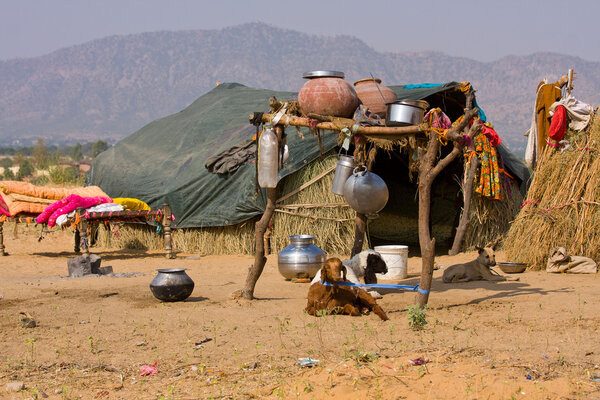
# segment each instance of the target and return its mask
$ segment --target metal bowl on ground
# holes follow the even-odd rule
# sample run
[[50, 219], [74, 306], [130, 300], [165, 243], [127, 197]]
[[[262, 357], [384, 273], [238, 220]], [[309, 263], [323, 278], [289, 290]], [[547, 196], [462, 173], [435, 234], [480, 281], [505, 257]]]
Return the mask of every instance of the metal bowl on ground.
[[527, 264], [523, 263], [505, 262], [498, 262], [497, 264], [504, 273], [510, 273], [508, 274], [517, 273], [521, 273], [525, 271], [527, 267]]
[[157, 269], [158, 273], [150, 284], [150, 288], [153, 294], [157, 299], [168, 302], [182, 301], [188, 298], [192, 294], [194, 287], [194, 282], [185, 272], [186, 268], [174, 268], [172, 269]]

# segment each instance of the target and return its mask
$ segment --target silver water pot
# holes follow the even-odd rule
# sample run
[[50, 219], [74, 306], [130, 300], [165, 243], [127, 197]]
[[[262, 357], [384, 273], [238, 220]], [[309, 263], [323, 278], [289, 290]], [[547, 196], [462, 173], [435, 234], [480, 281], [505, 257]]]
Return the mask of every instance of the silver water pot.
[[289, 235], [290, 244], [281, 251], [278, 255], [278, 267], [279, 271], [286, 279], [301, 278], [313, 278], [326, 261], [327, 257], [326, 253], [314, 244], [313, 245], [314, 235]]
[[344, 186], [344, 195], [348, 203], [353, 209], [359, 213], [367, 215], [375, 214], [382, 210], [387, 203], [389, 196], [389, 192], [386, 184], [380, 176], [368, 171], [364, 165], [362, 168], [355, 168], [353, 174], [347, 180]]
[[352, 174], [353, 169], [355, 168], [354, 164], [354, 160], [353, 156], [344, 155], [340, 155], [335, 170], [331, 191], [335, 194], [344, 196], [344, 185], [346, 181]]

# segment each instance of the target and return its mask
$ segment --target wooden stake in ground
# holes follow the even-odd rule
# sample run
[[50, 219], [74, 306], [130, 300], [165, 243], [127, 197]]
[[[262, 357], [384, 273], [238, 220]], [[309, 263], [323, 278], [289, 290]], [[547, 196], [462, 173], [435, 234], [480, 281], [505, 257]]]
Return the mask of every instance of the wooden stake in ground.
[[[265, 254], [265, 233], [275, 210], [277, 199], [277, 192], [276, 188], [268, 188], [267, 199], [265, 210], [260, 220], [255, 223], [255, 260], [253, 265], [249, 270], [245, 285], [241, 292], [237, 291], [232, 294], [233, 298], [241, 296], [246, 299], [250, 300], [254, 299], [254, 291], [256, 283], [261, 275], [267, 260]], [[273, 129], [278, 139], [278, 143], [282, 142], [285, 133], [283, 126], [275, 126]]]
[[266, 208], [260, 220], [255, 223], [255, 258], [253, 266], [249, 270], [245, 285], [241, 292], [241, 296], [249, 300], [254, 299], [254, 291], [256, 283], [261, 275], [267, 260], [265, 256], [265, 243], [264, 236], [274, 211], [277, 198], [276, 192], [276, 188], [268, 188], [268, 196]]
[[162, 205], [163, 218], [162, 220], [164, 232], [163, 234], [164, 238], [164, 244], [166, 256], [167, 259], [172, 259], [176, 258], [176, 257], [172, 250], [172, 227], [171, 229], [172, 221], [172, 212], [170, 207], [167, 203]]
[[367, 219], [366, 215], [357, 212], [355, 220], [355, 240], [351, 252], [351, 257], [361, 252], [363, 248], [364, 241], [366, 229]]
[[458, 254], [460, 251], [465, 234], [470, 220], [469, 218], [470, 208], [475, 176], [480, 163], [476, 154], [473, 154], [468, 164], [468, 168], [464, 170], [465, 177], [463, 181], [463, 211], [456, 232], [452, 248], [449, 252], [451, 256]]
[[[446, 137], [455, 142], [455, 146], [449, 154], [437, 162], [436, 161], [440, 144], [438, 134], [433, 130], [429, 132], [429, 137], [426, 151], [419, 149], [419, 180], [418, 184], [419, 198], [419, 239], [422, 261], [422, 268], [420, 282], [420, 290], [417, 294], [416, 302], [422, 309], [427, 305], [432, 278], [435, 253], [435, 239], [431, 239], [430, 224], [431, 194], [431, 189], [433, 182], [440, 172], [454, 160], [462, 151], [462, 145], [458, 143], [462, 138], [461, 132], [478, 112], [477, 108], [465, 111], [464, 120], [446, 133]], [[481, 131], [482, 126], [476, 121], [471, 127], [468, 134], [471, 138]], [[466, 97], [472, 97], [471, 93]]]
[[6, 256], [5, 249], [3, 242], [3, 222], [0, 222], [0, 256]]

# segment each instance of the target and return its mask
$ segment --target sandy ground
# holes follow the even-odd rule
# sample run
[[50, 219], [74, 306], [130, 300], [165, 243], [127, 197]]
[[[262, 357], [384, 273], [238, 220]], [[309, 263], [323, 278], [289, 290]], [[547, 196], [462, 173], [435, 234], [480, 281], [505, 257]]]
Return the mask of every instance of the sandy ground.
[[[190, 254], [179, 254], [177, 260], [166, 260], [161, 253], [135, 252], [93, 249], [102, 258], [102, 266], [112, 266], [116, 273], [140, 273], [130, 277], [99, 277], [67, 278], [67, 258], [72, 256], [72, 237], [68, 231], [51, 234], [39, 243], [34, 230], [15, 239], [10, 229], [5, 229], [5, 244], [10, 255], [0, 260], [0, 398], [113, 399], [240, 399], [263, 398], [318, 399], [600, 399], [600, 336], [600, 282], [598, 276], [549, 275], [544, 272], [525, 272], [519, 282], [442, 284], [440, 271], [435, 272], [425, 330], [416, 333], [408, 327], [407, 306], [414, 302], [414, 292], [388, 293], [379, 301], [391, 320], [383, 323], [376, 315], [358, 317], [340, 316], [317, 318], [304, 314], [308, 285], [286, 281], [277, 272], [276, 256], [270, 256], [255, 291], [256, 301], [229, 300], [230, 293], [242, 287], [253, 258], [245, 256], [214, 256], [187, 258]], [[153, 297], [148, 287], [158, 268], [185, 267], [196, 285], [193, 294], [186, 302], [162, 303]], [[437, 257], [436, 262], [440, 267], [475, 258], [475, 252], [451, 257]], [[410, 258], [408, 285], [417, 283], [420, 258]], [[39, 324], [36, 328], [22, 328], [19, 312], [29, 312]], [[26, 389], [12, 394], [4, 390], [8, 382], [23, 381]], [[140, 377], [140, 367], [157, 362], [158, 374]], [[296, 365], [299, 357], [319, 360], [313, 368]], [[413, 365], [410, 360], [426, 360], [424, 365]]]

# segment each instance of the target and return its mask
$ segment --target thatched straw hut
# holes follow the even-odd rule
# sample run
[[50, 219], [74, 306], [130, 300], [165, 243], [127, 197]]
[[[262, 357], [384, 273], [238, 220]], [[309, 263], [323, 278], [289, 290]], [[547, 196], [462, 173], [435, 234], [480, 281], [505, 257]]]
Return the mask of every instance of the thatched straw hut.
[[507, 259], [528, 264], [534, 269], [544, 269], [551, 250], [556, 246], [564, 246], [569, 254], [585, 256], [596, 260], [600, 259], [600, 182], [600, 120], [596, 117], [585, 131], [579, 133], [570, 131], [567, 133], [570, 143], [569, 147], [562, 152], [550, 147], [546, 148], [536, 169], [526, 198], [504, 241]]
[[[207, 171], [203, 166], [210, 155], [248, 139], [254, 133], [248, 130], [247, 117], [250, 112], [266, 108], [271, 94], [285, 100], [294, 94], [247, 88], [237, 84], [223, 84], [199, 99], [182, 112], [152, 123], [100, 155], [88, 175], [87, 183], [99, 185], [112, 197], [138, 197], [154, 206], [164, 202], [170, 203], [177, 218], [175, 222], [174, 247], [179, 251], [204, 254], [251, 254], [254, 250], [254, 223], [264, 208], [264, 191], [256, 190], [253, 162], [248, 162], [232, 173], [218, 176]], [[330, 254], [346, 255], [354, 239], [355, 213], [342, 198], [330, 192], [338, 151], [336, 135], [327, 134], [318, 139], [305, 130], [300, 134], [290, 127], [287, 140], [292, 155], [280, 173], [279, 200], [267, 236], [271, 252], [278, 252], [288, 244], [288, 236], [292, 234], [315, 234], [315, 243]], [[406, 244], [413, 250], [418, 250], [417, 176], [413, 155], [418, 143], [409, 139], [368, 143], [378, 149], [373, 170], [385, 180], [390, 190], [390, 200], [378, 219], [370, 220], [367, 226], [367, 247], [382, 244]], [[506, 231], [523, 199], [519, 187], [527, 178], [526, 168], [501, 144], [497, 149], [505, 162], [505, 168], [514, 178], [507, 181], [510, 190], [503, 200], [487, 200], [474, 195], [469, 228], [465, 237], [464, 248], [485, 244]], [[462, 159], [445, 169], [437, 179], [432, 194], [432, 229], [440, 251], [447, 251], [451, 244], [463, 208], [462, 183], [464, 168]], [[418, 88], [392, 87], [401, 95], [413, 99], [425, 99], [434, 107], [441, 107], [453, 120], [462, 115], [465, 98], [458, 83], [449, 83], [436, 88]], [[100, 241], [104, 246], [161, 249], [162, 243], [152, 227], [130, 226], [100, 227]], [[442, 151], [449, 151], [450, 146], [445, 146]]]

